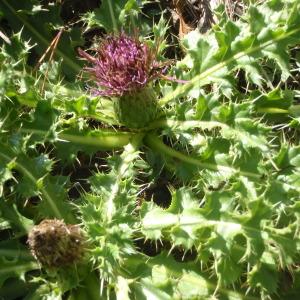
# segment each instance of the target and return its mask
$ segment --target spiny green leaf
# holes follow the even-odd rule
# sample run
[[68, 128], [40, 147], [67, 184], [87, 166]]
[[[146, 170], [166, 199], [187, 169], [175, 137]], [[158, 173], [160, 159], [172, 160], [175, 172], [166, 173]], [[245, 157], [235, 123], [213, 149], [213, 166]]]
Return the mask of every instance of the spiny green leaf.
[[[248, 24], [241, 19], [236, 23], [239, 28], [239, 34], [233, 34], [234, 40], [231, 40], [231, 45], [229, 54], [224, 59], [224, 49], [218, 47], [215, 36], [213, 34], [206, 36], [199, 34], [196, 37], [194, 33], [186, 37], [192, 39], [192, 44], [196, 45], [201, 44], [203, 39], [207, 49], [211, 48], [209, 56], [206, 49], [205, 55], [207, 64], [200, 69], [197, 65], [197, 61], [203, 61], [203, 56], [201, 51], [192, 58], [188, 54], [187, 61], [181, 64], [188, 67], [194, 66], [186, 76], [190, 79], [188, 83], [179, 86], [172, 92], [163, 97], [160, 101], [162, 105], [180, 96], [193, 88], [197, 88], [205, 85], [225, 76], [229, 72], [249, 65], [253, 67], [252, 62], [257, 59], [267, 57], [276, 61], [283, 74], [283, 79], [286, 79], [289, 74], [287, 49], [288, 45], [296, 45], [299, 41], [299, 19], [300, 4], [296, 1], [292, 3], [286, 2], [284, 6], [269, 5], [267, 1], [265, 5], [261, 5], [259, 9], [253, 6], [250, 10], [250, 15], [257, 14], [266, 26], [256, 35], [249, 32], [251, 23], [256, 22], [256, 18], [250, 18]], [[252, 29], [259, 30], [254, 25]], [[268, 10], [267, 14], [263, 13]], [[272, 17], [276, 14], [276, 18]], [[290, 17], [292, 21], [289, 22]]]
[[[87, 30], [95, 28], [99, 26], [103, 28], [108, 32], [113, 32], [117, 33], [123, 30], [132, 34], [135, 34], [135, 29], [139, 27], [139, 33], [149, 34], [149, 32], [153, 32], [156, 36], [155, 25], [153, 27], [151, 16], [157, 12], [148, 12], [147, 15], [142, 12], [143, 5], [149, 2], [146, 0], [119, 0], [111, 2], [111, 1], [106, 0], [101, 3], [100, 7], [91, 12], [86, 13], [82, 16], [82, 20], [87, 24]], [[159, 28], [161, 29], [160, 34], [166, 30], [167, 26], [164, 26]], [[164, 47], [162, 42], [161, 49], [165, 48]], [[148, 13], [151, 15], [150, 17]]]
[[25, 234], [30, 230], [33, 225], [33, 224], [32, 220], [28, 219], [22, 215], [20, 213], [17, 209], [15, 205], [8, 203], [4, 199], [0, 197], [0, 216], [6, 220], [9, 224], [10, 228], [14, 229], [16, 233], [21, 234]]
[[11, 169], [16, 169], [21, 173], [23, 177], [22, 189], [19, 192], [27, 197], [29, 196], [39, 195], [43, 202], [42, 206], [46, 208], [40, 213], [45, 216], [51, 217], [64, 218], [69, 221], [74, 221], [74, 218], [67, 200], [67, 196], [64, 189], [59, 195], [57, 192], [62, 190], [61, 185], [55, 184], [55, 177], [52, 179], [48, 173], [49, 169], [47, 169], [49, 166], [48, 161], [43, 159], [43, 157], [32, 159], [28, 157], [23, 153], [16, 153], [13, 148], [1, 143], [0, 150], [0, 163], [9, 164]]
[[266, 264], [259, 264], [253, 268], [249, 274], [249, 283], [251, 287], [257, 287], [259, 286], [265, 289], [270, 293], [274, 293], [276, 291], [278, 282], [278, 274], [275, 269], [271, 267]]
[[96, 25], [101, 26], [105, 28], [109, 31], [115, 31], [115, 32], [119, 29], [122, 24], [118, 19], [121, 12], [125, 5], [125, 4], [130, 1], [122, 0], [118, 0], [114, 1], [104, 0], [101, 5], [100, 8], [96, 9], [93, 13], [89, 13], [86, 17], [86, 19], [88, 22], [88, 26], [91, 27]]
[[1, 256], [0, 261], [1, 265], [0, 272], [0, 287], [2, 286], [6, 279], [15, 277], [24, 280], [25, 273], [32, 270], [39, 269], [38, 264], [34, 260], [32, 256], [26, 248], [15, 240], [12, 240], [8, 242], [0, 242], [0, 250]]
[[137, 188], [132, 180], [136, 161], [139, 160], [139, 152], [137, 149], [142, 139], [137, 138], [124, 147], [124, 151], [120, 156], [110, 158], [111, 169], [110, 173], [106, 174], [98, 172], [89, 179], [92, 193], [84, 195], [84, 204], [79, 207], [79, 210], [84, 228], [93, 244], [91, 251], [93, 255], [91, 259], [103, 278], [109, 282], [116, 280], [121, 274], [120, 268], [125, 258], [135, 252], [131, 239], [133, 235], [135, 217], [132, 214], [136, 200]]
[[[38, 141], [42, 142], [47, 141], [54, 142], [57, 138], [56, 128], [58, 125], [58, 118], [59, 114], [57, 110], [53, 109], [51, 104], [47, 100], [38, 102], [31, 120], [28, 122], [24, 122], [24, 127], [28, 133], [32, 133], [31, 137], [29, 142], [33, 144], [38, 142]], [[39, 134], [39, 131], [43, 131], [44, 135]], [[37, 134], [35, 134], [35, 130], [38, 130]]]
[[[211, 297], [214, 291], [218, 299], [253, 300], [258, 298], [249, 295], [245, 296], [245, 292], [241, 291], [242, 292], [221, 288], [216, 292], [216, 286], [212, 281], [208, 279], [207, 274], [204, 272], [199, 273], [200, 266], [196, 263], [187, 263], [181, 262], [179, 265], [171, 256], [167, 256], [165, 252], [148, 260], [146, 264], [142, 264], [142, 257], [139, 261], [142, 279], [137, 282], [133, 282], [131, 286], [136, 295], [141, 299], [149, 299], [149, 297], [157, 297], [161, 299], [205, 299]], [[131, 267], [134, 264], [130, 264]]]
[[[16, 0], [10, 1], [4, 0], [0, 3], [0, 7], [10, 25], [15, 31], [19, 31], [22, 27], [24, 28], [22, 33], [27, 39], [31, 39], [39, 45], [36, 49], [41, 56], [49, 46], [53, 38], [52, 33], [53, 29], [61, 28], [64, 24], [60, 18], [60, 6], [46, 5], [47, 9], [35, 9], [35, 1], [28, 1], [22, 3]], [[70, 42], [73, 36], [65, 32], [64, 32], [55, 51], [63, 60], [63, 68], [66, 75], [71, 79], [73, 79], [80, 69], [80, 64], [75, 55], [74, 50]], [[63, 35], [68, 35], [68, 39]]]

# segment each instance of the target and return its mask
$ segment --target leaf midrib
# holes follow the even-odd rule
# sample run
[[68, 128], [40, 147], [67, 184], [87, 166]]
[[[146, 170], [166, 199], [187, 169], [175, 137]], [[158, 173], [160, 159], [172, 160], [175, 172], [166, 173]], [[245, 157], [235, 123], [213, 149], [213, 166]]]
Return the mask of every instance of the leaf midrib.
[[238, 53], [224, 61], [219, 63], [200, 74], [197, 75], [188, 82], [183, 85], [179, 85], [175, 90], [169, 93], [161, 99], [159, 100], [159, 104], [162, 106], [166, 105], [168, 102], [182, 94], [193, 87], [199, 80], [199, 86], [201, 86], [200, 82], [208, 77], [214, 73], [220, 70], [228, 65], [232, 62], [245, 56], [256, 52], [262, 50], [267, 47], [296, 33], [300, 32], [300, 28], [295, 28], [297, 29], [292, 30], [281, 35], [262, 44]]

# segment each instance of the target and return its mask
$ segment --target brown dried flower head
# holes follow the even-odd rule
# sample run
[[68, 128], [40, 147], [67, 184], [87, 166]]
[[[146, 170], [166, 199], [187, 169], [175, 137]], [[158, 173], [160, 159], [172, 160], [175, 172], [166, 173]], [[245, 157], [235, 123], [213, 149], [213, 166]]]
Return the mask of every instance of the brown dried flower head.
[[54, 219], [45, 219], [40, 224], [33, 227], [28, 236], [28, 243], [32, 254], [43, 266], [52, 268], [57, 267], [66, 266], [78, 261], [82, 258], [84, 250], [84, 239], [81, 231], [78, 225], [68, 225], [63, 222], [65, 221]]

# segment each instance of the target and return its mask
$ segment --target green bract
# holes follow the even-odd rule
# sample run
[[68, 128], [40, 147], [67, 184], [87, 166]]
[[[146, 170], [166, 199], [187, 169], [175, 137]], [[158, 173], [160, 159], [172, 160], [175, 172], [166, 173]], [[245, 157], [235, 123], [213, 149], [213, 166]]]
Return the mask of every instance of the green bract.
[[[172, 39], [165, 21], [154, 22], [145, 16], [162, 12], [159, 6], [148, 6], [148, 1], [101, 1], [101, 7], [84, 14], [80, 11], [84, 25], [64, 27], [51, 60], [37, 61], [46, 51], [55, 35], [67, 21], [65, 2], [55, 4], [35, 1], [1, 0], [0, 5], [1, 42], [0, 61], [0, 299], [118, 299], [243, 299], [298, 299], [300, 292], [300, 152], [299, 140], [300, 118], [299, 111], [300, 79], [300, 0], [244, 1], [245, 14], [234, 21], [228, 18], [222, 5], [215, 10], [215, 26], [204, 35], [193, 31], [175, 46], [176, 59], [166, 76], [184, 80], [180, 83], [158, 79], [146, 88], [133, 95], [128, 94], [112, 101], [106, 97], [89, 95], [89, 86], [81, 86], [85, 78], [75, 81], [81, 70], [80, 61], [74, 54], [74, 47], [85, 45], [81, 36], [101, 27], [108, 32], [132, 32], [132, 26], [139, 27], [139, 35], [152, 46], [158, 45], [157, 54], [160, 62], [167, 51], [165, 38]], [[46, 250], [53, 249], [53, 257], [34, 248], [38, 239], [33, 232], [42, 233], [55, 243], [46, 244]], [[56, 240], [51, 227], [43, 228], [48, 222], [57, 224], [64, 238]], [[74, 256], [64, 264], [64, 256], [71, 252]]]
[[118, 98], [113, 99], [114, 110], [117, 118], [119, 122], [129, 128], [140, 128], [144, 127], [154, 120], [158, 117], [158, 113], [157, 97], [152, 87], [146, 87], [142, 89], [130, 94], [126, 94]]

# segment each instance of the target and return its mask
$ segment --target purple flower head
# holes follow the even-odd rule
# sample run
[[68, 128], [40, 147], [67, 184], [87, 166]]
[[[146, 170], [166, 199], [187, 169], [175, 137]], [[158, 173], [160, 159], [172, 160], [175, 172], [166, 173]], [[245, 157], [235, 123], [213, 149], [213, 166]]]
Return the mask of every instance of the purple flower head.
[[97, 54], [94, 58], [80, 49], [78, 53], [92, 64], [91, 68], [86, 66], [85, 70], [92, 75], [97, 87], [92, 90], [95, 95], [108, 96], [120, 96], [138, 91], [147, 85], [152, 80], [160, 75], [161, 71], [159, 70], [157, 61], [155, 61], [155, 52], [149, 48], [146, 44], [140, 42], [137, 38], [129, 37], [123, 33], [118, 36], [107, 36], [102, 42], [100, 46], [97, 50]]

